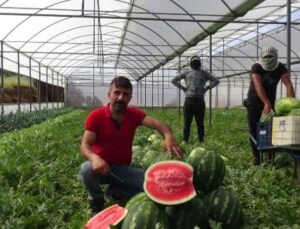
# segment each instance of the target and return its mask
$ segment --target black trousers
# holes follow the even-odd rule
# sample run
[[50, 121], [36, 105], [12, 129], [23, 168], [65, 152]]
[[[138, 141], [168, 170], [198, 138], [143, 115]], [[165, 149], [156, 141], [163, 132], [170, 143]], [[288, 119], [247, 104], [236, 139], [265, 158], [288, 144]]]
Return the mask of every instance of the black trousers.
[[[262, 113], [264, 107], [263, 103], [259, 102], [249, 102], [248, 100], [248, 104], [245, 105], [247, 109], [247, 115], [248, 125], [249, 131], [252, 136], [255, 140], [257, 140], [257, 136], [256, 138], [257, 132], [257, 124], [259, 121], [261, 117], [261, 113]], [[253, 139], [249, 138], [251, 149], [254, 157], [258, 159], [260, 158], [259, 152], [256, 145], [252, 140]]]
[[201, 98], [185, 98], [184, 107], [184, 121], [183, 136], [183, 140], [187, 142], [188, 142], [190, 135], [190, 130], [193, 117], [195, 117], [196, 123], [197, 124], [198, 138], [199, 141], [204, 141], [205, 131], [204, 125], [205, 109], [206, 107], [205, 102], [203, 97]]

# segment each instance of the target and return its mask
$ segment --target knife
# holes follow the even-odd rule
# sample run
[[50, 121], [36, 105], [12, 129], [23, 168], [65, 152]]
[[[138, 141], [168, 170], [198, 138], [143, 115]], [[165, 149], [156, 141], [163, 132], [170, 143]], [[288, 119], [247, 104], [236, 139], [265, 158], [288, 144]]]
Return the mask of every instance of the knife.
[[115, 178], [121, 182], [124, 183], [124, 181], [111, 171], [110, 170], [110, 174]]

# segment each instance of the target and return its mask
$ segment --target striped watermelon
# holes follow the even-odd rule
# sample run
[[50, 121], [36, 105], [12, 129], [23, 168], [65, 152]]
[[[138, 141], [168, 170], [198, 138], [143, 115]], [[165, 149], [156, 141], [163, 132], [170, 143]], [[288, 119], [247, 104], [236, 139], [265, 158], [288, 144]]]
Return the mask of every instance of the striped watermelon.
[[168, 160], [155, 163], [148, 168], [145, 174], [144, 189], [149, 198], [158, 203], [166, 205], [173, 205], [180, 204], [186, 202], [190, 200], [196, 196], [196, 192], [193, 183], [193, 168], [186, 163], [180, 161], [172, 160]]
[[140, 192], [142, 193], [139, 193], [132, 197], [126, 204], [125, 208], [128, 210], [129, 210], [133, 207], [141, 203], [142, 202], [147, 201], [151, 201], [151, 199], [147, 196], [145, 192]]
[[142, 159], [144, 155], [144, 151], [142, 147], [137, 145], [136, 145], [132, 147], [132, 156], [131, 165], [135, 167], [140, 167], [140, 162]]
[[143, 158], [140, 162], [140, 166], [144, 169], [147, 169], [152, 163], [153, 165], [153, 162], [161, 153], [157, 151], [152, 150], [148, 150], [150, 151], [147, 151]]
[[221, 187], [217, 189], [210, 193], [205, 202], [207, 205], [208, 210], [210, 218], [222, 224], [224, 228], [230, 228], [230, 226], [233, 228], [237, 229], [239, 228], [242, 216], [242, 212], [241, 207], [239, 201], [234, 194], [229, 191], [228, 191], [223, 187]]
[[208, 226], [209, 219], [208, 212], [206, 206], [200, 198], [196, 197], [186, 203], [174, 206], [168, 206], [166, 207], [166, 211], [169, 216], [170, 220], [170, 225], [172, 229], [182, 229], [207, 228]]
[[123, 222], [121, 229], [170, 229], [168, 219], [163, 206], [157, 204], [153, 201], [149, 199], [145, 193], [140, 193], [135, 196], [129, 200], [129, 201], [126, 205], [126, 209], [128, 209], [128, 213]]
[[190, 154], [187, 161], [194, 169], [194, 184], [198, 192], [203, 192], [208, 193], [219, 187], [222, 183], [225, 175], [225, 165], [224, 161], [220, 155], [216, 152], [211, 150], [206, 150], [200, 147], [196, 147]]

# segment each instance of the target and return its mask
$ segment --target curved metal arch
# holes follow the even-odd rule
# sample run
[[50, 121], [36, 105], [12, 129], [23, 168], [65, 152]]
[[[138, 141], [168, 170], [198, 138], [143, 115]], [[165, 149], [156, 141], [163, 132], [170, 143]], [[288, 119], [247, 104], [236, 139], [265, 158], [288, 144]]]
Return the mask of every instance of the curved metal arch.
[[[85, 61], [78, 61], [77, 63], [71, 64], [72, 68], [68, 68], [70, 69], [65, 71], [73, 71], [73, 69], [75, 69], [79, 68], [82, 64], [83, 63], [84, 63], [88, 60], [83, 60]], [[95, 63], [97, 60], [95, 60], [95, 56], [91, 56], [93, 57], [90, 57], [88, 61], [91, 62]], [[68, 75], [70, 73], [64, 73], [64, 75]], [[135, 67], [130, 67], [133, 69], [135, 69]], [[111, 62], [112, 61], [107, 61], [107, 63]]]
[[[66, 41], [63, 43], [52, 49], [51, 52], [42, 58], [41, 61], [42, 61], [53, 51], [63, 45], [63, 44], [76, 39], [88, 36], [92, 36], [90, 35], [82, 35], [84, 36], [79, 36], [71, 39], [67, 41]], [[153, 55], [150, 51], [142, 46], [141, 46], [137, 43], [131, 40], [127, 39], [125, 39], [136, 45], [139, 47], [140, 47], [146, 51], [149, 55]], [[119, 37], [111, 35], [109, 34], [114, 32], [115, 31], [111, 31], [110, 33], [106, 34], [106, 36], [111, 36], [116, 38], [120, 38]], [[68, 49], [66, 50], [70, 50], [70, 49], [81, 45], [83, 44], [76, 44]], [[142, 54], [138, 52], [137, 51], [133, 49], [131, 50], [137, 53], [138, 54]], [[146, 60], [148, 59], [146, 57], [145, 60], [150, 62], [150, 60]], [[85, 43], [85, 45], [87, 44], [89, 43]], [[48, 63], [50, 64], [53, 62]], [[156, 60], [158, 61], [157, 58]], [[155, 58], [155, 55], [154, 56]]]
[[51, 27], [65, 20], [71, 19], [70, 18], [69, 16], [68, 18], [64, 18], [57, 21], [53, 23], [52, 23], [49, 25], [43, 28], [36, 33], [26, 41], [25, 41], [23, 45], [19, 48], [20, 50], [33, 39], [42, 32]]
[[[250, 58], [248, 59], [254, 59], [247, 55], [246, 53], [239, 50], [233, 47], [228, 46], [224, 45], [224, 46], [235, 50], [242, 53], [243, 54], [248, 57]], [[244, 66], [241, 62], [236, 59], [237, 58], [232, 57], [233, 60], [236, 61], [239, 65], [245, 69], [247, 69], [246, 66]], [[228, 65], [226, 63], [226, 65], [228, 68], [229, 69], [234, 72], [237, 73], [239, 72], [237, 72], [232, 68]], [[227, 55], [225, 56], [229, 57], [231, 56]], [[218, 59], [216, 59], [214, 60], [218, 61]], [[220, 60], [219, 62], [221, 62]], [[218, 67], [217, 69], [219, 69]]]
[[[141, 68], [143, 67], [138, 64], [137, 65]], [[66, 64], [71, 63], [71, 61], [70, 61]], [[86, 48], [82, 49], [85, 50], [86, 50]], [[79, 51], [81, 51], [80, 49]], [[73, 54], [72, 53], [72, 55], [73, 55]], [[96, 60], [95, 59], [95, 61], [96, 61]]]
[[[79, 38], [87, 36], [92, 36], [90, 35], [83, 35], [85, 36], [81, 36], [74, 38], [70, 39], [69, 41]], [[75, 46], [68, 48], [70, 49], [68, 49], [64, 51], [68, 51], [75, 47], [82, 45], [80, 44], [78, 45], [73, 45]], [[150, 50], [145, 49], [145, 51], [152, 55], [149, 51]], [[54, 60], [54, 58], [52, 61], [48, 63], [50, 65]], [[136, 43], [130, 40], [129, 41], [131, 42], [135, 44], [136, 44]], [[137, 52], [137, 54], [141, 54], [139, 53], [135, 50], [132, 51]], [[71, 54], [68, 56], [74, 55], [76, 54]], [[45, 56], [42, 60], [41, 58], [41, 61], [45, 58]], [[146, 60], [150, 62], [152, 61], [148, 60]], [[63, 55], [61, 54], [57, 56]], [[145, 64], [144, 61], [143, 63]], [[113, 36], [112, 34], [111, 36]], [[116, 37], [115, 35], [114, 37]], [[127, 51], [126, 53], [128, 53]], [[92, 53], [91, 55], [93, 55]], [[86, 51], [86, 48], [85, 49]]]
[[[256, 30], [256, 31], [244, 29], [244, 31], [246, 31], [250, 33], [257, 33], [257, 31], [260, 36], [265, 36], [272, 39], [281, 44], [284, 46], [286, 46], [285, 44], [278, 39], [273, 37], [270, 35], [266, 33], [261, 33], [261, 32]], [[232, 41], [237, 39], [240, 40], [245, 43], [252, 45], [256, 47], [256, 45], [252, 42], [250, 42], [254, 39], [256, 40], [256, 38], [250, 38], [252, 39], [247, 40], [243, 40], [239, 38], [234, 38], [230, 39], [230, 38], [228, 39]], [[225, 31], [236, 31], [233, 29], [223, 29], [225, 30], [220, 30], [220, 32]], [[299, 58], [299, 57], [295, 51], [293, 50], [291, 50], [294, 55]], [[276, 29], [272, 30], [271, 30], [268, 32], [278, 29], [277, 27]], [[284, 28], [284, 26], [281, 27]], [[218, 38], [223, 38], [221, 37], [220, 37]], [[260, 46], [259, 48], [261, 48]], [[248, 56], [247, 54], [246, 56]]]
[[[129, 75], [131, 75], [135, 80], [136, 82], [137, 80], [137, 79], [134, 75], [134, 73], [137, 77], [139, 74], [139, 73], [133, 70], [132, 72], [130, 71], [129, 70]], [[128, 68], [127, 63], [123, 63], [123, 61], [121, 61], [120, 64], [121, 67], [123, 67], [122, 70], [126, 70], [127, 73], [128, 71], [127, 72]]]
[[[3, 41], [14, 31], [22, 24], [30, 18], [33, 16], [27, 16], [27, 17], [16, 25], [12, 30], [8, 32], [6, 36], [3, 39]], [[62, 0], [62, 1], [52, 4], [44, 8], [39, 10], [35, 13], [33, 14], [35, 15], [44, 10], [50, 8], [48, 7], [52, 7], [68, 1], [70, 0]]]
[[[36, 49], [34, 53], [30, 56], [33, 56], [35, 53], [36, 52], [48, 42], [52, 39], [62, 34], [74, 30], [72, 29], [82, 28], [86, 26], [80, 26], [68, 30], [62, 31], [63, 32], [57, 34], [46, 41]], [[139, 37], [155, 47], [163, 56], [164, 54], [160, 49], [147, 39], [139, 34], [135, 33], [131, 31], [127, 30], [127, 32], [129, 32]], [[148, 27], [142, 24], [140, 25], [142, 26], [159, 36], [159, 37], [163, 39], [161, 36], [154, 31]], [[109, 24], [113, 24], [114, 23], [109, 23], [105, 25], [101, 25], [104, 27]], [[172, 47], [166, 40], [165, 42], [172, 48]], [[113, 28], [118, 28], [116, 27], [110, 26]], [[47, 27], [49, 28], [52, 26]], [[86, 27], [88, 27], [87, 25]], [[118, 29], [120, 29], [119, 27]]]
[[[125, 67], [123, 70], [128, 73], [129, 77], [130, 76], [135, 80], [137, 79], [131, 75], [133, 73], [129, 72]], [[77, 70], [79, 66], [75, 68], [74, 68], [72, 72], [71, 72], [64, 76], [69, 77], [73, 74], [73, 72]], [[93, 63], [92, 61], [89, 65], [93, 64]]]
[[[184, 8], [180, 5], [172, 0], [169, 1], [171, 2], [179, 8], [188, 15], [190, 16], [188, 17], [190, 17], [194, 20], [196, 19], [189, 13], [187, 13], [189, 12], [184, 9], [186, 8]], [[204, 32], [205, 31], [206, 34], [209, 34], [207, 30], [200, 24], [201, 23], [197, 21], [197, 23], [201, 28]], [[188, 43], [190, 42], [185, 42]]]
[[[169, 27], [176, 33], [188, 44], [190, 43], [188, 42], [187, 42], [175, 28], [165, 21], [163, 22]], [[134, 6], [138, 8], [139, 9], [143, 10], [143, 11], [148, 13], [152, 15], [157, 18], [161, 18], [159, 17], [155, 14], [133, 3], [132, 2], [132, 6]], [[168, 44], [170, 43], [168, 42], [155, 32], [155, 34], [159, 36], [162, 40], [164, 40], [175, 53], [177, 53], [177, 50], [174, 49], [172, 45]], [[134, 22], [142, 26], [146, 26], [143, 24], [139, 23], [135, 20], [132, 20], [132, 22]], [[150, 31], [154, 32], [153, 31], [152, 28]], [[172, 0], [171, 2], [174, 4], [174, 3]], [[122, 1], [120, 0], [120, 2], [124, 2]], [[151, 28], [145, 27], [149, 29]], [[160, 63], [160, 61], [157, 62]], [[183, 9], [182, 6], [181, 8]], [[165, 57], [167, 57], [166, 55]], [[117, 61], [118, 63], [118, 60]]]
[[[152, 55], [147, 49], [146, 51]], [[51, 61], [49, 64], [51, 64], [53, 62]], [[70, 54], [70, 56], [73, 55], [75, 54]], [[61, 54], [57, 56], [63, 55]], [[147, 61], [152, 62], [150, 60]], [[134, 50], [135, 52], [137, 51], [135, 50]], [[153, 55], [154, 57], [156, 56], [154, 55]], [[134, 43], [133, 41], [132, 43]], [[91, 53], [91, 55], [92, 55], [92, 54]]]
[[[80, 26], [78, 27], [77, 27], [67, 30], [64, 31], [55, 35], [56, 36], [53, 36], [44, 43], [39, 47], [35, 50], [31, 56], [32, 56], [43, 46], [52, 39], [53, 39], [58, 36], [64, 33], [68, 32], [72, 30], [79, 29], [77, 28], [92, 27], [90, 26]], [[148, 43], [152, 45], [154, 46], [152, 47], [156, 47], [157, 50], [163, 55], [162, 51], [157, 48], [154, 44], [143, 37], [140, 36], [140, 35], [130, 31], [127, 31], [139, 37], [144, 40]], [[110, 26], [113, 28], [115, 27]], [[53, 52], [53, 49], [52, 50]]]
[[[136, 4], [134, 4], [134, 2], [129, 3], [133, 6], [134, 6], [139, 9], [155, 17], [156, 18], [160, 18], [157, 14], [153, 13], [142, 7]], [[159, 37], [163, 40], [165, 41], [165, 43], [169, 45], [173, 50], [174, 51], [176, 51], [171, 44], [158, 34], [154, 31], [148, 27], [143, 24], [139, 23], [138, 24], [148, 29], [152, 32], [153, 32]], [[173, 30], [174, 30], [174, 32], [181, 36], [179, 32], [167, 23], [166, 22], [165, 20], [164, 22], [165, 24]], [[119, 2], [123, 2], [124, 4], [124, 1], [120, 0], [115, 0]], [[135, 20], [130, 20], [133, 22], [137, 23], [137, 21]], [[187, 41], [184, 38], [182, 39], [185, 41]]]
[[[132, 66], [132, 68], [137, 68], [133, 66]], [[143, 68], [141, 66], [138, 67]], [[85, 49], [86, 49], [86, 48], [85, 47]], [[94, 57], [94, 56], [93, 55], [93, 57]], [[96, 60], [95, 59], [95, 61], [96, 61]], [[70, 63], [70, 62], [69, 61], [69, 63]]]

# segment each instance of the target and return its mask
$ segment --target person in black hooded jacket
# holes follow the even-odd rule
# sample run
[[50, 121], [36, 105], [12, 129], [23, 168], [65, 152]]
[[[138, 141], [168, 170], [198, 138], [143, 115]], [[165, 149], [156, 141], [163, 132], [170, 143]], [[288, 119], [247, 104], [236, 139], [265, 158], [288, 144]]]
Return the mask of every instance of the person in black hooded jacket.
[[[170, 81], [177, 87], [185, 92], [184, 113], [183, 141], [188, 143], [190, 135], [190, 129], [193, 117], [195, 117], [198, 133], [198, 138], [199, 142], [204, 142], [205, 130], [204, 125], [205, 109], [206, 107], [204, 98], [205, 92], [219, 84], [219, 80], [206, 71], [201, 68], [201, 59], [197, 56], [192, 56], [190, 62], [191, 70], [188, 70], [180, 74]], [[180, 84], [182, 79], [185, 81], [185, 85]], [[208, 80], [210, 82], [207, 86], [206, 84]]]

